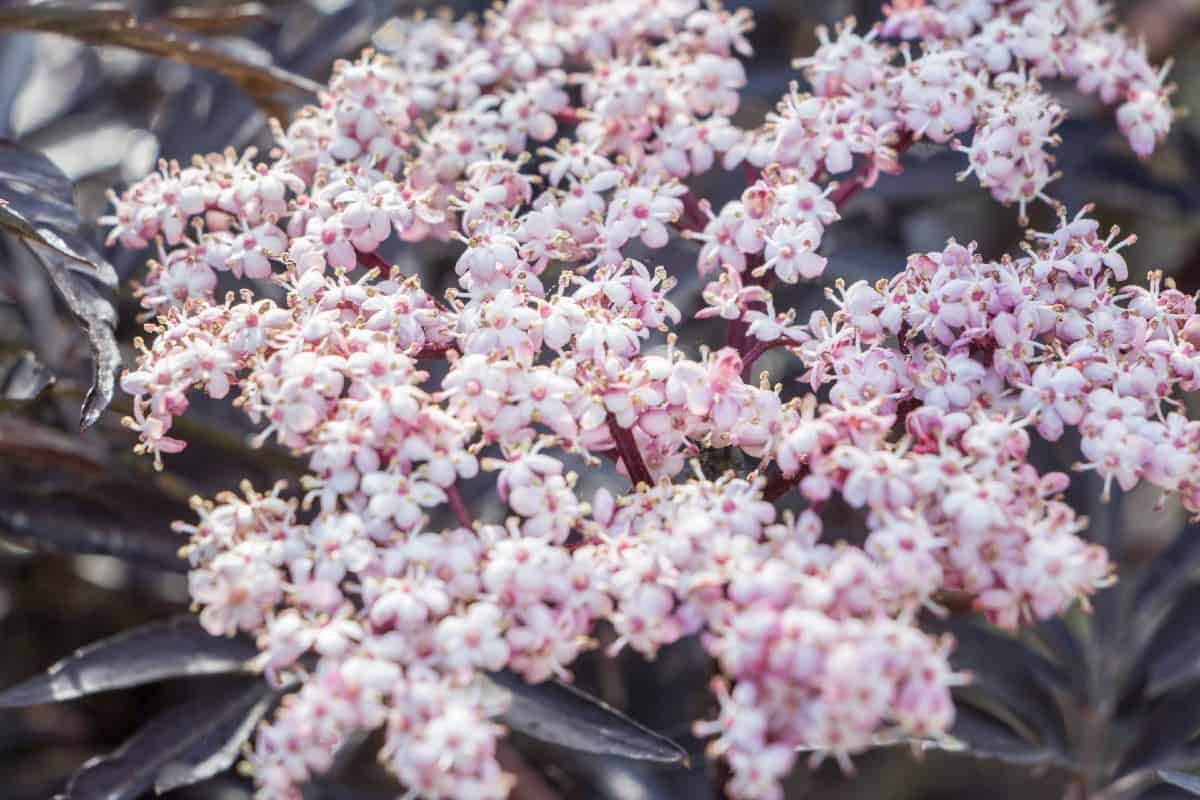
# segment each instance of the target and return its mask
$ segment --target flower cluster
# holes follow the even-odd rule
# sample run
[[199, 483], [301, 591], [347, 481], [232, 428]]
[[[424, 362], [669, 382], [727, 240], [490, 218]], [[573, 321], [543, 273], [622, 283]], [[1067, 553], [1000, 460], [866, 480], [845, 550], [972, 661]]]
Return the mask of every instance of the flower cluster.
[[[970, 173], [1005, 204], [1045, 198], [1062, 110], [1036, 81], [1065, 75], [1112, 104], [1137, 153], [1148, 154], [1173, 117], [1163, 80], [1089, 2], [898, 2], [880, 27], [860, 34], [848, 22], [799, 63], [812, 92], [791, 91], [756, 130], [735, 126], [751, 17], [692, 0], [512, 1], [478, 24], [434, 16], [392, 23], [358, 61], [339, 63], [321, 101], [278, 129], [267, 162], [250, 150], [166, 165], [113, 200], [112, 237], [128, 247], [158, 247], [140, 296], [156, 318], [122, 387], [134, 397], [128, 425], [157, 462], [186, 445], [171, 432], [195, 391], [239, 405], [261, 432], [308, 462], [302, 495], [251, 489], [195, 503], [199, 521], [185, 525], [191, 594], [206, 630], [256, 635], [265, 676], [301, 686], [260, 729], [251, 759], [261, 798], [294, 798], [355, 731], [383, 730], [382, 762], [417, 796], [505, 798], [513, 784], [497, 763], [497, 707], [480, 687], [479, 674], [509, 668], [531, 683], [561, 677], [607, 624], [618, 647], [646, 654], [695, 635], [719, 665], [717, 719], [696, 726], [732, 768], [731, 793], [740, 798], [776, 798], [800, 748], [845, 759], [884, 736], [940, 737], [952, 724], [950, 642], [925, 635], [913, 620], [953, 592], [1005, 627], [1061, 613], [1112, 579], [1105, 552], [1078, 537], [1085, 524], [1061, 498], [1069, 477], [1030, 466], [1031, 430], [1050, 441], [1078, 428], [1085, 467], [1126, 488], [1146, 479], [1200, 512], [1200, 423], [1189, 421], [1175, 395], [1200, 383], [1200, 327], [1194, 300], [1152, 278], [1149, 289], [1125, 285], [1124, 245], [1083, 213], [1033, 240], [1020, 257], [986, 261], [969, 245], [914, 256], [894, 279], [829, 289], [830, 311], [777, 308], [771, 287], [822, 276], [821, 237], [856, 190], [899, 170], [902, 150], [920, 138], [965, 151]], [[385, 259], [390, 246], [432, 238], [455, 243], [457, 287], [438, 298]], [[699, 273], [710, 276], [700, 308], [678, 308], [673, 275], [653, 259], [665, 247], [691, 247]], [[688, 178], [742, 166], [746, 190], [717, 210], [691, 192]], [[726, 321], [726, 339], [712, 348], [681, 341], [672, 330], [687, 313]], [[835, 541], [820, 516], [835, 496], [862, 519], [863, 544]], [[802, 367], [804, 381], [788, 388], [753, 372], [761, 355], [775, 348]], [[463, 499], [480, 483], [495, 491], [506, 516], [486, 520]], [[704, 471], [714, 452], [743, 468]], [[247, 282], [220, 299], [218, 280]]]

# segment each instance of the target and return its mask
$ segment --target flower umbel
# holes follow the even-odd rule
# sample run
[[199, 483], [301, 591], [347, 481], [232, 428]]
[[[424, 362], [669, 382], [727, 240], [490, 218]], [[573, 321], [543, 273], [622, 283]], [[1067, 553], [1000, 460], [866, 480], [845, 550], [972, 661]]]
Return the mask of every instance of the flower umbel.
[[[302, 681], [259, 732], [251, 758], [260, 798], [295, 798], [353, 732], [382, 730], [381, 760], [415, 796], [505, 798], [514, 784], [495, 757], [500, 728], [478, 690], [479, 673], [507, 668], [531, 682], [564, 677], [604, 621], [616, 632], [608, 650], [630, 647], [645, 655], [695, 635], [718, 665], [716, 718], [695, 728], [731, 767], [731, 795], [773, 799], [802, 747], [846, 761], [881, 736], [939, 737], [953, 724], [951, 642], [922, 633], [914, 617], [954, 592], [1005, 628], [1062, 613], [1113, 579], [1106, 553], [1078, 536], [1086, 523], [1061, 499], [1069, 476], [1038, 472], [1027, 460], [1034, 434], [1052, 441], [1077, 428], [1083, 468], [1126, 489], [1147, 480], [1200, 514], [1200, 429], [1175, 398], [1200, 386], [1196, 301], [1153, 275], [1148, 288], [1125, 284], [1124, 241], [1082, 212], [1033, 238], [1022, 254], [988, 261], [970, 244], [912, 256], [892, 279], [832, 286], [826, 310], [793, 309], [772, 287], [819, 279], [828, 267], [821, 241], [852, 194], [901, 168], [903, 149], [923, 139], [963, 152], [965, 171], [1005, 205], [1048, 201], [1062, 110], [1039, 80], [1064, 77], [1118, 107], [1116, 121], [1139, 156], [1151, 152], [1173, 120], [1165, 76], [1084, 2], [898, 3], [877, 28], [822, 30], [817, 53], [799, 61], [813, 91], [792, 90], [755, 130], [735, 126], [751, 16], [694, 0], [512, 1], [477, 24], [432, 16], [392, 23], [379, 50], [337, 65], [322, 100], [277, 129], [268, 161], [252, 150], [166, 164], [115, 199], [111, 238], [130, 248], [158, 247], [140, 296], [155, 318], [122, 387], [134, 398], [128, 425], [155, 462], [186, 447], [171, 431], [195, 391], [239, 405], [261, 432], [308, 463], [300, 494], [281, 486], [196, 502], [197, 522], [185, 525], [191, 596], [210, 633], [255, 635], [268, 679]], [[386, 260], [398, 242], [453, 242], [457, 287], [441, 296]], [[688, 307], [657, 253], [683, 246], [708, 281], [700, 307]], [[743, 193], [717, 209], [693, 193], [690, 177], [738, 166], [747, 174]], [[821, 513], [835, 497], [860, 514], [867, 539], [857, 547], [826, 533]], [[682, 342], [676, 330], [685, 314], [725, 321], [723, 342]], [[805, 380], [785, 386], [753, 371], [768, 350], [801, 367]], [[503, 504], [493, 519], [469, 502], [481, 484]], [[217, 278], [243, 281], [241, 293], [216, 296]]]

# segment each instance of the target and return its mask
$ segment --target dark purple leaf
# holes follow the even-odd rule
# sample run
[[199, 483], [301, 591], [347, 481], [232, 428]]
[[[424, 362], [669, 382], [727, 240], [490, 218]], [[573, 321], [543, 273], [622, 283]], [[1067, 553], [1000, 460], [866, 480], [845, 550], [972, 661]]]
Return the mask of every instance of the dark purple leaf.
[[1126, 753], [1117, 770], [1118, 775], [1178, 762], [1173, 760], [1187, 750], [1189, 743], [1200, 731], [1200, 685], [1195, 684], [1165, 694], [1140, 709], [1136, 738]]
[[0, 34], [0, 139], [14, 138], [13, 117], [13, 108], [16, 101], [26, 86], [35, 64], [35, 50], [34, 37], [27, 34]]
[[974, 757], [1030, 766], [1058, 763], [1062, 760], [1061, 756], [1045, 746], [1029, 740], [1003, 721], [982, 710], [973, 707], [965, 703], [959, 703], [956, 708], [955, 723], [949, 734], [964, 745], [965, 751]]
[[584, 752], [672, 764], [686, 764], [689, 756], [679, 745], [629, 718], [602, 701], [576, 688], [556, 680], [530, 685], [517, 675], [502, 672], [489, 675], [490, 682], [511, 697], [511, 707], [499, 718], [508, 727], [540, 741]]
[[252, 735], [257, 724], [270, 708], [280, 693], [264, 680], [257, 680], [239, 695], [232, 697], [227, 708], [202, 735], [193, 737], [158, 770], [154, 785], [155, 794], [159, 794], [211, 778], [232, 766], [238, 756], [243, 743]]
[[1053, 692], [1074, 693], [1078, 688], [1060, 666], [1018, 639], [962, 618], [930, 621], [926, 626], [936, 631], [952, 633], [956, 642], [950, 661], [958, 668], [969, 671], [973, 678], [968, 692], [1013, 714], [1033, 731], [1041, 743], [1050, 748], [1061, 750], [1065, 748], [1065, 725]]
[[1136, 672], [1139, 676], [1144, 668], [1146, 681], [1144, 691], [1151, 698], [1200, 679], [1200, 629], [1195, 622], [1200, 611], [1200, 587], [1194, 587], [1179, 597], [1171, 611], [1158, 627], [1149, 643], [1144, 650], [1140, 667]]
[[103, 287], [115, 286], [117, 279], [115, 271], [80, 234], [81, 223], [73, 202], [73, 185], [45, 156], [7, 144], [0, 144], [0, 197], [7, 205], [0, 208], [0, 227], [21, 237], [46, 269], [52, 281], [74, 315], [86, 330], [92, 354], [93, 379], [81, 411], [81, 429], [91, 426], [111, 401], [121, 360], [114, 333], [117, 320], [116, 312]]
[[0, 369], [0, 398], [8, 400], [30, 400], [35, 398], [55, 380], [54, 375], [33, 353], [26, 351]]
[[276, 690], [263, 680], [239, 681], [233, 684], [218, 698], [205, 698], [172, 708], [145, 725], [115, 751], [89, 760], [72, 778], [65, 791], [55, 800], [134, 800], [152, 787], [158, 793], [204, 780], [228, 768], [236, 759], [240, 748], [277, 695]]
[[41, 245], [70, 260], [86, 266], [93, 266], [93, 262], [73, 249], [51, 228], [44, 225], [36, 225], [11, 204], [10, 200], [0, 197], [0, 228], [29, 241]]
[[118, 280], [115, 271], [100, 255], [88, 237], [81, 233], [82, 222], [74, 202], [74, 185], [45, 155], [6, 141], [0, 141], [0, 199], [7, 205], [0, 213], [0, 227], [30, 241], [48, 248], [64, 258], [72, 268], [110, 287], [115, 286]]
[[1195, 575], [1200, 564], [1200, 530], [1193, 524], [1181, 530], [1170, 546], [1163, 550], [1146, 569], [1138, 582], [1134, 601], [1136, 605], [1134, 621], [1135, 629], [1143, 629], [1148, 626], [1155, 626], [1174, 604], [1178, 596], [1189, 589], [1195, 583]]
[[1192, 773], [1179, 770], [1169, 769], [1162, 769], [1157, 772], [1158, 776], [1166, 783], [1184, 790], [1193, 795], [1200, 796], [1200, 777]]
[[103, 555], [115, 557], [136, 566], [159, 571], [184, 573], [188, 564], [178, 556], [178, 541], [167, 529], [153, 530], [123, 524], [117, 521], [91, 518], [65, 504], [44, 498], [10, 493], [0, 489], [0, 538], [20, 546], [38, 550], [83, 555]]
[[30, 242], [29, 247], [39, 257], [69, 308], [86, 329], [92, 355], [92, 381], [81, 408], [80, 429], [85, 429], [94, 424], [112, 401], [116, 381], [122, 362], [115, 336], [117, 320], [115, 308], [107, 297], [103, 296], [95, 285], [69, 268], [64, 258], [40, 245]]
[[0, 693], [0, 707], [21, 707], [68, 700], [91, 694], [140, 685], [173, 678], [249, 671], [246, 662], [257, 654], [254, 644], [245, 640], [212, 636], [203, 630], [194, 616], [184, 615], [167, 621], [148, 624], [86, 646], [50, 667], [46, 672]]
[[[1048, 684], [1046, 688], [1062, 688], [1057, 679], [1064, 674], [1081, 675], [1087, 667], [1087, 656], [1079, 637], [1064, 618], [1054, 617], [1037, 624], [1031, 631], [1034, 637], [1042, 643], [1044, 647], [1052, 653], [1055, 662], [1063, 668], [1048, 674], [1055, 675], [1053, 684]], [[1077, 685], [1078, 681], [1072, 681], [1073, 685]]]

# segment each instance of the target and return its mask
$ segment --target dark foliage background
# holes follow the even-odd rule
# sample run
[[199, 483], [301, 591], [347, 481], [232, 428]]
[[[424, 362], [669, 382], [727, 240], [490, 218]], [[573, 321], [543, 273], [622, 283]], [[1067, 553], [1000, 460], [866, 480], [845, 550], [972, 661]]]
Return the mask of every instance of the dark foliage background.
[[[54, 286], [54, 273], [14, 235], [0, 235], [0, 687], [12, 686], [87, 643], [186, 610], [187, 594], [168, 523], [188, 516], [186, 497], [231, 488], [245, 476], [261, 486], [298, 471], [283, 453], [244, 447], [245, 422], [220, 405], [197, 404], [180, 426], [192, 446], [161, 474], [130, 452], [132, 438], [119, 424], [129, 405], [119, 396], [92, 428], [78, 434], [80, 407], [90, 381], [90, 344]], [[1096, 503], [1097, 488], [1080, 478], [1077, 499], [1121, 564], [1122, 583], [1099, 598], [1093, 617], [1079, 615], [1036, 632], [1037, 642], [963, 636], [963, 664], [980, 670], [972, 743], [1000, 760], [929, 750], [917, 761], [906, 747], [883, 748], [859, 758], [852, 779], [829, 765], [794, 778], [788, 797], [920, 800], [947, 798], [1188, 797], [1187, 789], [1155, 784], [1161, 768], [1189, 767], [1200, 757], [1200, 583], [1200, 541], [1174, 503], [1152, 512], [1156, 497], [1137, 491], [1104, 507]], [[88, 223], [107, 211], [105, 192], [142, 176], [156, 161], [263, 141], [267, 113], [286, 113], [304, 94], [244, 80], [234, 62], [274, 65], [320, 82], [336, 58], [355, 54], [390, 15], [410, 13], [425, 3], [378, 0], [300, 0], [284, 3], [125, 3], [144, 20], [164, 20], [215, 41], [233, 68], [198, 68], [114, 46], [97, 46], [50, 34], [11, 31], [25, 3], [1, 3], [0, 62], [0, 184], [42, 155], [73, 182], [82, 243], [102, 241]], [[1151, 162], [1139, 163], [1129, 153], [1104, 110], [1067, 92], [1070, 113], [1057, 154], [1064, 177], [1052, 189], [1072, 210], [1095, 201], [1098, 218], [1140, 234], [1127, 256], [1133, 267], [1161, 269], [1188, 292], [1200, 288], [1200, 118], [1186, 117]], [[1013, 210], [999, 208], [977, 186], [954, 182], [959, 157], [919, 148], [905, 158], [906, 172], [857, 197], [845, 221], [829, 230], [830, 271], [851, 280], [892, 275], [910, 252], [940, 248], [947, 236], [977, 240], [989, 254], [1011, 249], [1022, 237]], [[82, 698], [66, 704], [0, 709], [0, 798], [50, 798], [88, 757], [115, 749], [148, 720], [181, 703], [206, 703], [228, 680], [201, 677]], [[586, 755], [517, 735], [503, 757], [523, 778], [515, 796], [523, 800], [561, 797], [624, 800], [718, 797], [721, 774], [698, 757], [690, 770]], [[650, 665], [628, 652], [615, 661], [587, 657], [576, 671], [579, 685], [698, 754], [702, 746], [688, 736], [691, 719], [709, 714], [706, 662], [696, 646], [681, 642]], [[814, 25], [853, 15], [866, 22], [879, 16], [873, 0], [749, 0], [759, 22], [741, 122], [754, 124], [796, 76], [787, 63], [815, 46]], [[1200, 110], [1200, 1], [1141, 0], [1117, 5], [1159, 59], [1174, 54], [1181, 105]], [[396, 791], [369, 759], [370, 746], [346, 754], [336, 774], [311, 790], [314, 798], [395, 797]], [[128, 282], [139, 274], [142, 256], [116, 251], [105, 254], [117, 273], [115, 336], [127, 360], [140, 325]], [[445, 286], [446, 250], [424, 246], [388, 255], [422, 270], [429, 286]], [[230, 773], [175, 796], [232, 800], [249, 797], [246, 780]], [[1069, 443], [1041, 452], [1042, 468], [1067, 468], [1074, 456]], [[807, 287], [787, 298], [804, 310], [820, 303], [820, 288]], [[738, 190], [716, 180], [706, 189], [719, 202]], [[456, 11], [479, 10], [484, 4], [460, 0]], [[1043, 207], [1034, 227], [1053, 219]]]

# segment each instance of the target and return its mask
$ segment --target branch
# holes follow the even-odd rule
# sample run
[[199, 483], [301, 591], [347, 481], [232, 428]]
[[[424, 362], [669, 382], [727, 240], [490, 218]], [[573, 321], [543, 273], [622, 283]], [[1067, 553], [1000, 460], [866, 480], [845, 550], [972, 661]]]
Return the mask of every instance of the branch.
[[[839, 211], [863, 188], [873, 185], [879, 171], [878, 159], [872, 157], [864, 160], [850, 177], [839, 183], [836, 188], [830, 196], [831, 201]], [[912, 146], [914, 140], [911, 133], [906, 132], [901, 137], [893, 149], [892, 161], [898, 162], [899, 156]]]
[[748, 382], [752, 379], [754, 366], [758, 359], [767, 352], [778, 347], [786, 347], [790, 343], [783, 337], [771, 341], [753, 340], [756, 342], [743, 354], [743, 369], [742, 376], [744, 382]]
[[451, 506], [458, 520], [462, 526], [468, 529], [474, 529], [474, 523], [470, 514], [459, 492], [456, 484], [452, 484], [445, 491]]
[[649, 486], [653, 484], [653, 479], [643, 459], [631, 430], [621, 427], [610, 413], [607, 420], [610, 433], [615, 441], [617, 450], [624, 465], [631, 481], [635, 486], [642, 484]]
[[[749, 325], [740, 315], [737, 319], [728, 320], [726, 336], [726, 346], [734, 348], [740, 354], [745, 353], [747, 340], [746, 336]], [[769, 289], [774, 277], [774, 272], [767, 272], [760, 276], [754, 276], [754, 270], [761, 266], [763, 262], [763, 254], [748, 255], [746, 261], [744, 285], [749, 286], [762, 286]], [[760, 310], [765, 307], [763, 303], [756, 302], [747, 307]]]
[[681, 231], [703, 232], [708, 222], [708, 216], [696, 195], [690, 190], [680, 197], [684, 210], [679, 220], [674, 223], [675, 227]]
[[767, 479], [767, 483], [763, 490], [762, 496], [765, 501], [772, 502], [778, 499], [800, 483], [809, 471], [807, 465], [802, 466], [800, 470], [793, 476], [788, 478], [781, 473], [775, 465], [771, 465]]
[[571, 107], [567, 107], [555, 113], [554, 116], [558, 122], [569, 125], [578, 124], [582, 118], [578, 109]]

